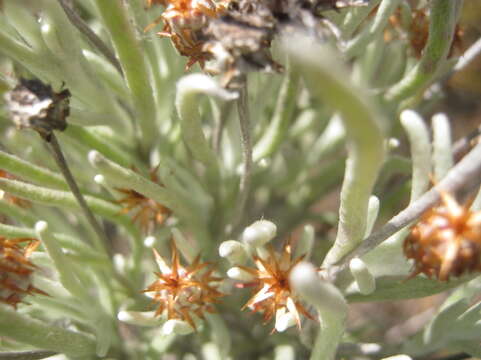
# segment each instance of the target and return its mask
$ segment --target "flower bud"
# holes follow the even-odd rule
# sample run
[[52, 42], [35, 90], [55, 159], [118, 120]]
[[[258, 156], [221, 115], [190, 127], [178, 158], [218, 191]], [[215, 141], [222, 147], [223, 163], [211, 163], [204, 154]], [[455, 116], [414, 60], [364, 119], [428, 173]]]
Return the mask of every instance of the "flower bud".
[[227, 276], [232, 279], [246, 282], [250, 282], [255, 280], [255, 278], [252, 274], [245, 270], [239, 267], [231, 267], [227, 272]]
[[370, 294], [375, 291], [376, 286], [374, 277], [372, 275], [366, 265], [360, 258], [355, 258], [350, 261], [349, 267], [352, 274], [357, 284], [360, 293], [366, 295]]
[[254, 247], [258, 247], [263, 245], [273, 239], [276, 235], [277, 228], [275, 224], [267, 220], [260, 220], [255, 222], [249, 226], [245, 229], [242, 235], [242, 239], [245, 243]]
[[222, 243], [219, 247], [219, 255], [222, 257], [227, 258], [229, 262], [236, 264], [244, 264], [247, 258], [247, 253], [245, 249], [243, 244], [237, 241], [229, 240]]

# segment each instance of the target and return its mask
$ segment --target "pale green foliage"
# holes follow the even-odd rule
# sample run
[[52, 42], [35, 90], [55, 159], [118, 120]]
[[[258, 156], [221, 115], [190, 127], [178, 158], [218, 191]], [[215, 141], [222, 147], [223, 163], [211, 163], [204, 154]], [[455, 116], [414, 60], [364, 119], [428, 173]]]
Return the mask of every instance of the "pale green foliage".
[[[478, 43], [461, 62], [447, 58], [463, 1], [459, 0], [430, 0], [430, 35], [421, 59], [414, 58], [405, 35], [386, 43], [383, 37], [390, 16], [399, 8], [405, 25], [413, 20], [407, 0], [371, 0], [368, 5], [325, 12], [325, 42], [316, 41], [301, 32], [277, 36], [273, 45], [274, 59], [287, 66], [284, 74], [248, 73], [248, 91], [222, 88], [217, 78], [198, 73], [186, 74], [183, 69], [186, 59], [177, 54], [168, 40], [142, 30], [160, 14], [160, 6], [145, 10], [144, 0], [72, 0], [82, 25], [67, 15], [70, 0], [4, 0], [0, 18], [0, 95], [15, 87], [19, 76], [40, 79], [58, 91], [63, 86], [72, 92], [69, 126], [64, 133], [56, 133], [70, 167], [89, 208], [103, 223], [110, 244], [100, 243], [42, 140], [33, 131], [14, 129], [4, 109], [2, 95], [0, 167], [18, 179], [0, 178], [1, 191], [33, 202], [32, 208], [22, 208], [0, 199], [0, 213], [7, 216], [8, 224], [0, 224], [1, 237], [40, 237], [43, 245], [31, 256], [38, 269], [33, 278], [34, 284], [51, 296], [28, 296], [17, 312], [0, 304], [0, 351], [51, 350], [69, 358], [160, 359], [168, 353], [178, 359], [334, 359], [336, 353], [350, 359], [380, 358], [400, 354], [399, 359], [428, 354], [442, 349], [480, 355], [481, 322], [480, 303], [471, 303], [479, 291], [479, 280], [472, 274], [443, 283], [421, 275], [404, 282], [411, 269], [401, 250], [411, 222], [440, 198], [437, 191], [426, 193], [433, 173], [441, 188], [454, 192], [464, 186], [474, 191], [481, 181], [480, 144], [465, 161], [455, 165], [448, 117], [441, 114], [432, 118], [433, 141], [423, 112], [440, 97], [440, 88], [431, 85], [461, 68], [480, 52]], [[307, 255], [291, 274], [292, 288], [320, 320], [303, 322], [303, 328], [268, 335], [274, 324], [263, 325], [260, 316], [239, 310], [247, 302], [246, 290], [236, 289], [228, 279], [219, 287], [226, 295], [214, 314], [195, 319], [196, 331], [186, 322], [161, 315], [155, 318], [151, 302], [141, 291], [154, 280], [157, 269], [150, 247], [169, 258], [169, 241], [172, 237], [187, 264], [199, 253], [204, 260], [219, 263], [215, 275], [224, 277], [230, 266], [248, 264], [252, 254], [265, 257], [267, 241], [280, 248], [285, 238], [302, 228], [294, 256]], [[350, 344], [366, 338], [358, 331], [351, 331], [346, 318], [351, 303], [418, 298], [451, 290], [445, 304], [413, 338], [393, 344]], [[173, 213], [150, 233], [145, 235], [117, 201], [122, 197], [117, 188], [131, 189], [169, 208]], [[410, 206], [401, 222], [383, 227], [410, 199]], [[399, 175], [410, 176], [410, 184], [391, 189], [388, 181]], [[396, 148], [402, 140], [409, 146], [410, 156], [400, 156]], [[250, 278], [240, 267], [233, 267], [235, 276]], [[18, 359], [46, 356], [40, 351]], [[157, 181], [149, 176], [149, 169], [156, 167]], [[316, 232], [316, 226], [338, 230]], [[314, 207], [320, 202], [330, 209]]]

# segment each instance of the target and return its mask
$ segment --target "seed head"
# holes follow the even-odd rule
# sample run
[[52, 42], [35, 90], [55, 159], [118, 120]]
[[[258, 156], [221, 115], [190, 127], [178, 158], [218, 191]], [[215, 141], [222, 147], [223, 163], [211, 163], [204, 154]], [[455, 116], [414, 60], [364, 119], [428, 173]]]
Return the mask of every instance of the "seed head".
[[17, 86], [11, 91], [6, 93], [5, 97], [7, 108], [11, 115], [12, 120], [18, 128], [30, 128], [38, 132], [48, 142], [53, 130], [58, 130], [62, 131], [66, 129], [67, 125], [66, 119], [70, 113], [69, 103], [71, 94], [67, 88], [59, 92], [54, 92], [51, 86], [43, 83], [39, 80], [35, 79], [29, 80], [22, 78]]
[[414, 260], [414, 267], [411, 278], [422, 272], [429, 277], [434, 277], [442, 281], [448, 281], [450, 276], [458, 277], [467, 272], [481, 271], [481, 211], [475, 212], [470, 210], [471, 201], [464, 205], [458, 204], [453, 196], [441, 192], [442, 204], [429, 210], [412, 229], [410, 234], [404, 242], [404, 251], [406, 258]]
[[258, 312], [263, 313], [264, 324], [268, 322], [274, 317], [276, 318], [275, 329], [282, 331], [286, 328], [283, 324], [278, 324], [283, 321], [288, 317], [292, 318], [300, 330], [301, 324], [300, 315], [303, 315], [310, 319], [314, 319], [300, 302], [292, 291], [289, 282], [289, 276], [292, 269], [300, 262], [304, 259], [304, 255], [293, 260], [291, 246], [288, 242], [283, 248], [281, 253], [276, 253], [272, 247], [268, 247], [268, 254], [263, 258], [254, 255], [253, 259], [257, 269], [241, 266], [239, 268], [251, 274], [254, 280], [249, 285], [255, 286], [254, 294], [244, 306], [249, 308], [254, 312]]
[[[6, 303], [16, 308], [18, 303], [27, 295], [36, 293], [46, 295], [44, 292], [34, 287], [31, 283], [31, 275], [36, 267], [28, 259], [29, 255], [34, 251], [39, 244], [38, 240], [30, 238], [22, 238], [8, 239], [4, 237], [0, 237], [0, 302]], [[18, 244], [24, 243], [28, 243], [24, 248]]]
[[171, 265], [169, 266], [161, 256], [154, 250], [154, 254], [160, 270], [160, 273], [155, 273], [158, 278], [143, 291], [149, 294], [155, 302], [159, 303], [158, 307], [156, 311], [156, 316], [160, 315], [166, 312], [168, 320], [176, 319], [184, 321], [191, 325], [194, 330], [196, 328], [193, 316], [194, 315], [203, 320], [205, 312], [211, 313], [215, 312], [213, 304], [218, 303], [223, 294], [217, 290], [218, 285], [212, 284], [223, 280], [212, 275], [216, 268], [209, 267], [210, 263], [201, 263], [199, 255], [190, 265], [184, 267], [180, 263], [178, 251], [174, 243], [172, 243], [172, 250]]

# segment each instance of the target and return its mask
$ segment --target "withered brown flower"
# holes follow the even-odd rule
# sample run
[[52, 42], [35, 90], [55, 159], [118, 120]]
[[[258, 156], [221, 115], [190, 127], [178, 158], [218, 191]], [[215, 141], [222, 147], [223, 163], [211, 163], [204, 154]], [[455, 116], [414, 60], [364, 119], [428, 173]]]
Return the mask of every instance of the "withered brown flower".
[[164, 22], [164, 26], [161, 32], [156, 35], [169, 38], [174, 46], [182, 56], [190, 57], [185, 69], [188, 69], [198, 62], [202, 68], [209, 55], [202, 50], [204, 44], [200, 30], [207, 25], [210, 18], [217, 18], [225, 9], [223, 3], [210, 0], [148, 0], [147, 6], [158, 4], [164, 5], [166, 8], [162, 14], [144, 30], [148, 31], [162, 21]]
[[404, 252], [407, 258], [414, 260], [414, 268], [411, 277], [422, 273], [430, 277], [434, 277], [442, 281], [447, 281], [452, 276], [458, 277], [467, 272], [481, 271], [481, 211], [470, 211], [471, 201], [463, 205], [458, 204], [454, 197], [447, 193], [441, 193], [442, 204], [433, 208], [423, 215], [420, 221], [413, 227], [409, 236], [404, 241]]
[[[290, 288], [289, 279], [290, 272], [297, 264], [303, 260], [305, 256], [301, 256], [295, 259], [292, 258], [292, 251], [290, 243], [286, 243], [283, 248], [281, 253], [277, 253], [272, 247], [268, 247], [268, 255], [262, 258], [258, 256], [253, 257], [257, 269], [251, 268], [244, 266], [238, 266], [243, 270], [249, 273], [255, 279], [246, 286], [255, 286], [254, 294], [244, 306], [243, 308], [248, 308], [255, 312], [263, 313], [264, 324], [269, 322], [274, 316], [276, 320], [275, 329], [279, 329], [279, 322], [283, 321], [286, 322], [293, 320], [300, 330], [301, 324], [300, 314], [308, 318], [314, 320], [314, 318], [300, 302]], [[284, 329], [286, 326], [280, 326]]]
[[219, 303], [219, 298], [225, 295], [217, 290], [218, 285], [216, 283], [220, 282], [222, 278], [213, 276], [215, 269], [208, 263], [202, 263], [198, 255], [191, 264], [187, 266], [182, 266], [180, 262], [178, 251], [174, 243], [172, 241], [171, 252], [171, 265], [169, 266], [161, 256], [154, 250], [155, 258], [160, 270], [160, 273], [155, 273], [158, 279], [148, 286], [143, 292], [148, 293], [159, 304], [155, 314], [157, 317], [165, 312], [168, 320], [177, 319], [187, 322], [195, 331], [196, 327], [193, 315], [203, 320], [205, 312], [210, 313], [216, 312], [212, 304]]
[[[29, 255], [36, 249], [39, 244], [38, 240], [30, 238], [22, 238], [8, 239], [4, 237], [0, 237], [0, 301], [16, 308], [18, 304], [26, 295], [30, 295], [35, 293], [45, 295], [47, 294], [38, 289], [31, 284], [31, 275], [36, 267], [28, 259]], [[18, 244], [29, 242], [24, 248]]]
[[7, 108], [11, 115], [12, 120], [18, 128], [30, 128], [38, 132], [45, 140], [49, 141], [53, 130], [65, 131], [67, 124], [66, 119], [70, 113], [69, 103], [71, 95], [68, 89], [57, 92], [53, 91], [51, 86], [36, 79], [29, 80], [21, 78], [19, 84], [12, 90], [6, 93], [5, 97]]
[[[134, 223], [138, 223], [142, 231], [147, 234], [152, 232], [156, 225], [162, 225], [167, 218], [171, 214], [171, 210], [163, 205], [143, 195], [132, 189], [122, 188], [116, 188], [117, 191], [125, 195], [124, 197], [116, 201], [118, 203], [124, 206], [120, 213], [125, 214], [132, 212], [134, 213], [132, 220]], [[156, 174], [158, 167], [156, 167], [150, 170], [150, 177], [151, 181], [161, 185]]]

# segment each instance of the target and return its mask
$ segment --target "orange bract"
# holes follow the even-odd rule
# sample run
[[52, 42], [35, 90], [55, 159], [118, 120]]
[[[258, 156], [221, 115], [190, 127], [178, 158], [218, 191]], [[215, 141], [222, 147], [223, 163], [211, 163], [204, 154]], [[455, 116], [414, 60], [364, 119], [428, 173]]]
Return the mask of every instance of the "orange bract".
[[197, 33], [201, 28], [206, 26], [210, 18], [216, 18], [225, 10], [225, 6], [217, 3], [211, 0], [148, 0], [147, 5], [160, 4], [164, 5], [166, 8], [159, 18], [158, 18], [144, 30], [148, 31], [162, 21], [165, 23], [162, 31], [157, 33], [158, 36], [170, 38], [173, 44], [180, 54], [190, 58], [185, 68], [189, 68], [198, 61], [202, 68], [209, 55], [202, 50], [204, 43], [200, 38]]
[[434, 277], [442, 281], [448, 281], [450, 276], [460, 276], [464, 273], [481, 270], [480, 258], [481, 254], [481, 211], [476, 212], [470, 211], [471, 201], [464, 205], [459, 205], [453, 196], [442, 192], [442, 205], [435, 207], [428, 211], [414, 227], [404, 243], [404, 252], [407, 258], [414, 260], [414, 268], [411, 278], [422, 272], [429, 277]]
[[[30, 275], [35, 270], [35, 266], [28, 260], [29, 255], [34, 251], [39, 244], [38, 240], [30, 238], [24, 238], [8, 239], [4, 237], [0, 237], [0, 302], [6, 303], [16, 308], [18, 303], [21, 302], [24, 296], [35, 293], [46, 295], [46, 294], [32, 285], [30, 281]], [[25, 242], [29, 242], [27, 246], [22, 248], [19, 244]]]
[[256, 288], [255, 293], [251, 298], [244, 306], [249, 308], [254, 312], [262, 312], [264, 321], [266, 323], [276, 316], [278, 312], [287, 313], [292, 313], [299, 329], [301, 327], [300, 318], [300, 314], [312, 319], [313, 317], [297, 299], [291, 290], [289, 283], [289, 275], [292, 269], [300, 262], [304, 259], [304, 255], [293, 260], [291, 246], [288, 242], [284, 247], [281, 254], [277, 254], [271, 246], [268, 250], [268, 256], [263, 259], [254, 255], [254, 261], [257, 269], [240, 266], [240, 268], [246, 271], [255, 277], [255, 282]]
[[[143, 195], [132, 189], [116, 188], [117, 191], [125, 195], [126, 196], [116, 201], [125, 207], [120, 212], [124, 214], [131, 212], [135, 212], [132, 221], [138, 223], [144, 233], [151, 233], [156, 225], [162, 225], [166, 218], [171, 214], [171, 210], [163, 205]], [[156, 175], [157, 167], [150, 171], [150, 180], [158, 184], [160, 183]]]
[[201, 263], [198, 255], [190, 265], [185, 267], [181, 265], [177, 248], [172, 242], [172, 253], [171, 264], [169, 267], [162, 257], [154, 250], [155, 257], [161, 273], [155, 273], [158, 279], [147, 287], [143, 292], [150, 293], [154, 301], [159, 303], [156, 313], [156, 317], [166, 312], [168, 319], [178, 319], [188, 322], [195, 330], [196, 328], [192, 315], [202, 319], [205, 312], [211, 313], [216, 312], [212, 304], [218, 303], [220, 297], [225, 295], [217, 290], [217, 285], [211, 284], [221, 281], [221, 278], [213, 276], [214, 268], [209, 266], [209, 263]]

